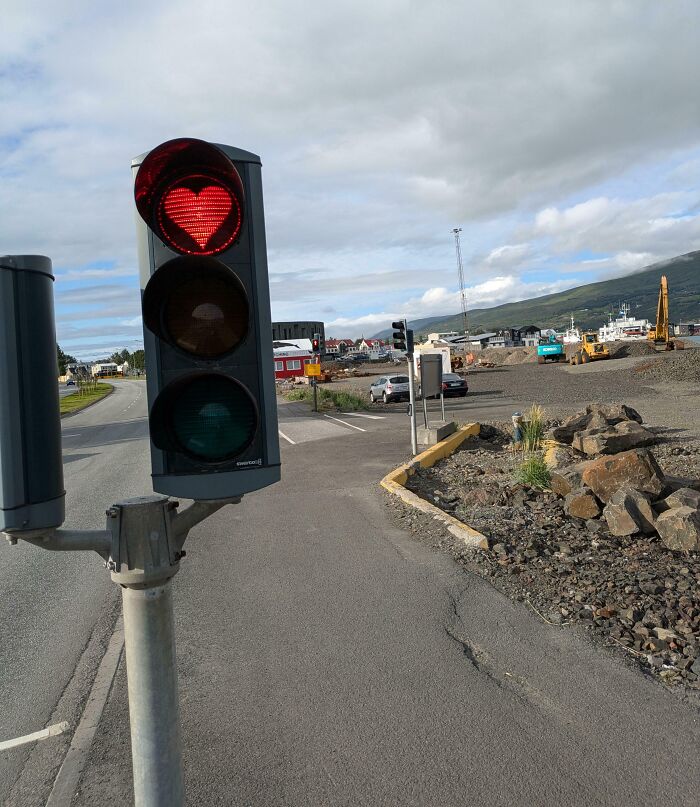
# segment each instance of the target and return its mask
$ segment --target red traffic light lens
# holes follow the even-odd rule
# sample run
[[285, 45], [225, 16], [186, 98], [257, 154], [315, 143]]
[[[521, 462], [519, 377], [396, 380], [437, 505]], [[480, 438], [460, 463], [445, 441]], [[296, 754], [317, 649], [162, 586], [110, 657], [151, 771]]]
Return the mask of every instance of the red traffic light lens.
[[208, 359], [218, 358], [232, 352], [245, 338], [249, 329], [249, 307], [247, 295], [240, 281], [228, 267], [213, 258], [180, 257], [168, 262], [157, 271], [144, 291], [143, 302], [144, 321], [147, 328], [166, 341], [192, 356]]
[[158, 227], [165, 241], [180, 253], [211, 255], [221, 252], [232, 244], [240, 233], [242, 221], [241, 205], [235, 193], [214, 178], [200, 175], [179, 178], [160, 195], [156, 212]]
[[231, 160], [217, 147], [204, 141], [187, 138], [181, 138], [164, 143], [149, 152], [140, 166], [135, 181], [135, 199], [138, 213], [166, 244], [179, 253], [194, 255], [215, 255], [230, 247], [241, 234], [245, 207], [243, 185], [239, 173]]

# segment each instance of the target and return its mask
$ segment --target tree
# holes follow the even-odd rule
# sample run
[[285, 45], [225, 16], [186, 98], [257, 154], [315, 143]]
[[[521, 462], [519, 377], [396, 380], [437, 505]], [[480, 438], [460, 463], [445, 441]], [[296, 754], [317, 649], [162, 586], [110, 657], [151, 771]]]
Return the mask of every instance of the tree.
[[66, 374], [66, 366], [69, 364], [73, 364], [77, 363], [77, 359], [73, 356], [65, 353], [57, 343], [57, 354], [58, 374], [62, 376]]

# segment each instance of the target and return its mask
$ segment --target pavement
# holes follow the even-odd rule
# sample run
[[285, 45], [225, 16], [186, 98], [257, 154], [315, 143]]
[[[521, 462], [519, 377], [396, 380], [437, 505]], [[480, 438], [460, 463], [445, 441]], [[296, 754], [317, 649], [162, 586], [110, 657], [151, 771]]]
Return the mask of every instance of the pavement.
[[[555, 805], [696, 804], [700, 777], [697, 761], [700, 732], [699, 705], [643, 676], [619, 656], [591, 645], [584, 632], [545, 624], [530, 610], [505, 598], [486, 581], [459, 568], [447, 555], [430, 549], [392, 521], [377, 482], [389, 470], [409, 458], [408, 418], [398, 410], [313, 415], [303, 403], [279, 405], [283, 479], [279, 484], [245, 497], [241, 504], [224, 508], [189, 534], [186, 559], [174, 583], [187, 805]], [[1, 730], [26, 733], [64, 716], [51, 703], [70, 690], [70, 661], [86, 667], [72, 720], [89, 692], [90, 676], [79, 647], [92, 648], [100, 613], [114, 614], [114, 591], [94, 559], [75, 563], [76, 585], [58, 608], [59, 585], [35, 586], [34, 597], [20, 595], [18, 609], [39, 633], [32, 641], [33, 665], [48, 673], [57, 654], [65, 656], [50, 693], [35, 684], [32, 664], [24, 668], [24, 681], [8, 682], [21, 660], [23, 644], [2, 618], [2, 703], [25, 698]], [[99, 526], [104, 503], [147, 489], [144, 401], [133, 383], [118, 385], [114, 395], [64, 423], [67, 451], [79, 474], [70, 478], [72, 518], [82, 526]], [[129, 733], [124, 664], [121, 660], [75, 796], [65, 803], [83, 807], [131, 803]], [[36, 743], [6, 804], [43, 804], [70, 735]], [[474, 419], [512, 403], [486, 395], [463, 404]], [[4, 575], [7, 556], [19, 548], [2, 547], [0, 575]], [[47, 570], [53, 558], [36, 558], [34, 570]], [[109, 629], [100, 634], [95, 660], [110, 636]], [[49, 641], [51, 653], [41, 654], [41, 643]], [[6, 633], [16, 645], [5, 652]]]

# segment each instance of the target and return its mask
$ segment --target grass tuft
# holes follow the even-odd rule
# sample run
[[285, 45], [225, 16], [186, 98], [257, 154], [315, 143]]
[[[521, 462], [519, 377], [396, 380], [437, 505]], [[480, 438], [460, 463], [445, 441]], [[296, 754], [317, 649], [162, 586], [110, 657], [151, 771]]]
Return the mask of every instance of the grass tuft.
[[518, 481], [533, 488], [542, 489], [549, 487], [551, 479], [550, 472], [545, 463], [543, 455], [535, 453], [522, 462], [517, 470], [516, 477]]
[[529, 411], [527, 418], [523, 425], [523, 434], [522, 447], [524, 451], [528, 452], [539, 451], [541, 447], [544, 436], [545, 427], [544, 410], [539, 404], [533, 404]]

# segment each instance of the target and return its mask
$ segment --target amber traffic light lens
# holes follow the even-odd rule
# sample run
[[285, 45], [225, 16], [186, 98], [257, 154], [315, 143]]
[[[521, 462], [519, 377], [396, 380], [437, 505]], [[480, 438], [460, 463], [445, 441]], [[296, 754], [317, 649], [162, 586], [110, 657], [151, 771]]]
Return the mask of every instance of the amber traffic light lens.
[[201, 257], [179, 257], [163, 265], [151, 279], [144, 293], [143, 302], [144, 321], [147, 328], [169, 343], [190, 355], [204, 359], [213, 359], [224, 356], [234, 350], [247, 336], [250, 325], [250, 308], [244, 287], [231, 269], [216, 259]]
[[168, 297], [164, 313], [166, 329], [175, 345], [188, 353], [205, 358], [213, 358], [230, 352], [243, 340], [248, 330], [248, 305], [243, 289], [233, 277], [227, 278], [206, 274], [191, 279], [177, 286]]

